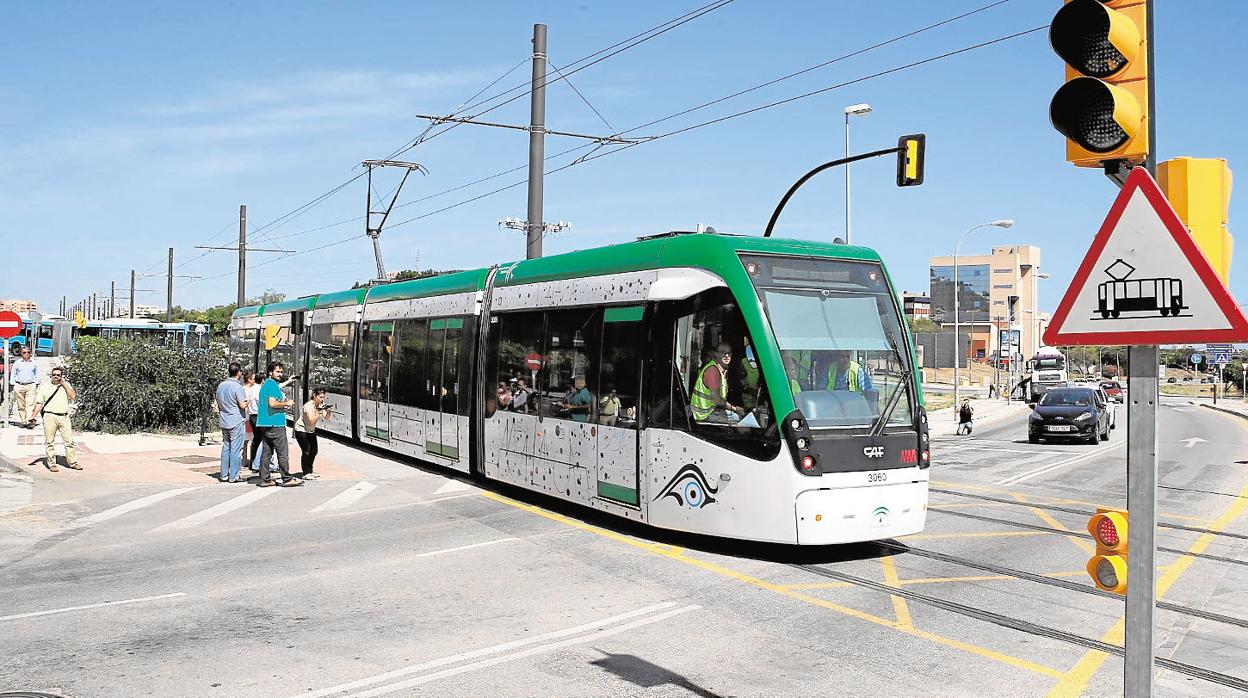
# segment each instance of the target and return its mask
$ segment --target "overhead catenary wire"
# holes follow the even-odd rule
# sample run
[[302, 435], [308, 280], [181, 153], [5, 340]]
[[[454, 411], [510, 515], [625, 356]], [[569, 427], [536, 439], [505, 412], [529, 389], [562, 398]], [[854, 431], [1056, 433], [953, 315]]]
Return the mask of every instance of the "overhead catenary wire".
[[[779, 100], [774, 101], [676, 129], [636, 142], [582, 157], [546, 172], [549, 175], [641, 145], [771, 109], [849, 86], [880, 78], [1029, 35], [1047, 29], [1046, 24], [970, 45], [924, 58]], [[528, 179], [517, 181], [425, 213], [391, 224], [391, 229], [427, 218], [526, 184]], [[351, 242], [363, 235], [352, 236], [310, 249], [267, 260], [255, 266], [278, 262]], [[583, 145], [548, 157], [552, 159], [589, 146]], [[504, 175], [508, 170], [479, 180], [485, 181]], [[205, 277], [204, 281], [231, 275], [227, 273], [215, 276]], [[1002, 4], [998, 1], [981, 9], [986, 9]], [[645, 126], [641, 125], [620, 133], [627, 133]], [[472, 185], [468, 184], [455, 188], [461, 189]], [[938, 24], [948, 24], [947, 20]]]

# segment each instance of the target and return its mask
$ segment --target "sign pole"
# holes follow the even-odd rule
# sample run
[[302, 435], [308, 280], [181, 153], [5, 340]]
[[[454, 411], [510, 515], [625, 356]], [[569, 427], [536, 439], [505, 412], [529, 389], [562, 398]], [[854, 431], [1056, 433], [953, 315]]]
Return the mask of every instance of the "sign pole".
[[1156, 462], [1157, 438], [1156, 405], [1158, 393], [1158, 346], [1130, 346], [1128, 353], [1128, 363], [1131, 369], [1128, 381], [1129, 411], [1127, 442], [1127, 507], [1129, 515], [1125, 628], [1124, 696], [1153, 696], [1153, 660], [1155, 652], [1154, 624], [1155, 602], [1155, 546], [1157, 473]]
[[0, 351], [3, 355], [3, 420], [0, 424], [0, 428], [8, 427], [9, 423], [10, 408], [9, 407], [9, 385], [10, 381], [9, 374], [9, 353], [8, 339], [3, 340], [3, 347]]

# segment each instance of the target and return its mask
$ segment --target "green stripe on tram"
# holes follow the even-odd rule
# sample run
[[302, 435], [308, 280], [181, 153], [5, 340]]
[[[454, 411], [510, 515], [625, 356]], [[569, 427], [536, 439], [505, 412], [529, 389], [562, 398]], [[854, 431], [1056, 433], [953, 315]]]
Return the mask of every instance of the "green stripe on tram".
[[368, 325], [368, 330], [371, 332], [392, 332], [394, 324], [393, 322], [373, 322]]
[[615, 307], [606, 308], [604, 314], [604, 322], [633, 322], [642, 320], [644, 313], [644, 306]]
[[425, 451], [428, 453], [441, 456], [448, 458], [455, 459], [459, 459], [459, 450], [457, 446], [444, 445], [436, 442], [427, 440], [425, 446]]
[[639, 500], [638, 493], [635, 489], [606, 482], [597, 481], [597, 492], [598, 496], [633, 505], [639, 505]]

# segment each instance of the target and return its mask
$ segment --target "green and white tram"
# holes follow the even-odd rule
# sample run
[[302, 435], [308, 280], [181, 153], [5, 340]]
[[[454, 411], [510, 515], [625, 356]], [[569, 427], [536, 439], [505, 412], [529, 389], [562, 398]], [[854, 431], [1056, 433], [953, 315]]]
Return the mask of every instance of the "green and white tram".
[[297, 401], [312, 387], [327, 387], [337, 414], [325, 430], [466, 473], [512, 484], [663, 528], [741, 539], [808, 545], [874, 540], [918, 532], [924, 528], [928, 489], [928, 435], [910, 341], [897, 296], [877, 255], [867, 248], [791, 240], [674, 232], [629, 243], [469, 271], [237, 310], [230, 325], [232, 354], [247, 365], [281, 359], [297, 379]]

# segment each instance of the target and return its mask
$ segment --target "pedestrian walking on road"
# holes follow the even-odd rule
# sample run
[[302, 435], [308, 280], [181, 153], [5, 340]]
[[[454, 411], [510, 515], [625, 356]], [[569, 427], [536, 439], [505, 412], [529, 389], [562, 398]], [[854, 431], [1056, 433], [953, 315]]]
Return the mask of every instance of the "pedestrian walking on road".
[[36, 412], [37, 392], [43, 379], [38, 364], [31, 356], [30, 347], [22, 346], [19, 358], [11, 364], [9, 380], [23, 428], [33, 429], [36, 423]]
[[222, 432], [222, 445], [219, 481], [223, 482], [238, 483], [245, 443], [246, 419], [245, 414], [248, 408], [246, 391], [240, 380], [241, 366], [237, 363], [230, 363], [228, 367], [228, 376], [216, 388], [215, 397], [219, 413], [219, 426]]
[[970, 405], [968, 400], [964, 400], [958, 410], [959, 422], [957, 430], [957, 434], [962, 435], [970, 435], [973, 427], [973, 416], [974, 410]]
[[[268, 366], [268, 377], [261, 387], [258, 396], [259, 402], [257, 418], [256, 436], [262, 441], [264, 446], [277, 456], [278, 465], [282, 476], [281, 486], [297, 486], [303, 482], [292, 477], [289, 468], [289, 454], [285, 408], [293, 406], [295, 401], [285, 399], [280, 386], [284, 376], [284, 366], [279, 362], [271, 362]], [[273, 481], [268, 456], [262, 455], [260, 459], [260, 479], [259, 486], [266, 487], [278, 484]]]
[[[58, 468], [55, 455], [55, 441], [58, 433], [64, 443], [66, 463], [67, 467], [74, 470], [83, 470], [77, 462], [76, 446], [69, 413], [70, 403], [76, 399], [76, 391], [65, 379], [61, 368], [52, 368], [50, 382], [39, 387], [35, 400], [34, 411], [43, 419], [46, 465], [50, 471], [57, 472]], [[31, 423], [35, 422], [32, 416]]]
[[303, 405], [301, 413], [294, 426], [294, 432], [295, 438], [301, 450], [301, 469], [304, 480], [313, 480], [319, 477], [313, 471], [314, 464], [318, 451], [318, 439], [316, 431], [317, 425], [322, 418], [332, 418], [332, 411], [325, 406], [326, 392], [325, 388], [318, 387], [311, 390], [311, 398]]

